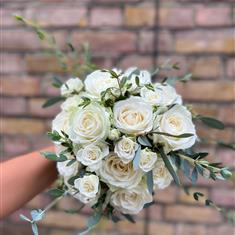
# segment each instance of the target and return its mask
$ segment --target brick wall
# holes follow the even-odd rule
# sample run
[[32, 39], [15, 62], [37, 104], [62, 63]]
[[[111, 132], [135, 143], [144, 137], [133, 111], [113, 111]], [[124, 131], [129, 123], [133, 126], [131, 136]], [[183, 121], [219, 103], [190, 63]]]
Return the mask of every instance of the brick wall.
[[[30, 18], [35, 18], [47, 29], [54, 34], [61, 48], [65, 48], [66, 41], [70, 39], [76, 47], [86, 41], [90, 42], [94, 56], [95, 62], [105, 67], [113, 65], [124, 68], [131, 65], [137, 65], [144, 68], [150, 68], [168, 58], [181, 63], [180, 75], [187, 71], [192, 71], [198, 80], [185, 85], [179, 85], [178, 90], [189, 103], [193, 103], [200, 113], [214, 116], [225, 122], [227, 126], [225, 131], [199, 130], [200, 135], [230, 141], [234, 140], [235, 112], [235, 29], [235, 0], [229, 0], [162, 0], [158, 2], [149, 0], [42, 0], [1, 0], [1, 95], [1, 150], [3, 159], [8, 158], [48, 145], [48, 141], [44, 134], [50, 125], [50, 120], [58, 111], [58, 107], [44, 110], [40, 108], [46, 97], [57, 94], [54, 90], [49, 87], [51, 74], [61, 72], [55, 60], [41, 51], [47, 47], [40, 43], [33, 32], [23, 27], [13, 20], [11, 14], [16, 12]], [[173, 186], [164, 191], [159, 191], [156, 195], [157, 204], [139, 215], [137, 224], [133, 225], [123, 222], [115, 226], [104, 220], [94, 234], [125, 235], [214, 235], [235, 234], [232, 225], [225, 221], [216, 211], [203, 207], [201, 203], [196, 203]], [[77, 203], [69, 198], [60, 202], [57, 208], [49, 212], [46, 219], [41, 224], [41, 234], [54, 235], [71, 235], [84, 228], [89, 210], [78, 216], [64, 213], [63, 209], [71, 207]], [[235, 211], [235, 197], [234, 184], [217, 182], [212, 184], [204, 180], [200, 180], [196, 190], [200, 190], [223, 206]], [[29, 226], [19, 220], [18, 215], [21, 211], [26, 212], [31, 208], [42, 208], [50, 199], [45, 195], [39, 195], [20, 211], [14, 214], [2, 222], [3, 234], [10, 235], [31, 234]], [[235, 154], [230, 150], [220, 149], [209, 146], [212, 156], [235, 168]]]

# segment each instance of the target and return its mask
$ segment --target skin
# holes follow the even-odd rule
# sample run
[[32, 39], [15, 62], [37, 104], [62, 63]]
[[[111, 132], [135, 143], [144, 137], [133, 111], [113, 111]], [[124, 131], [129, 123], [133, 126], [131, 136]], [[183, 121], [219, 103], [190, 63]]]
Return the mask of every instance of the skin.
[[40, 152], [47, 151], [53, 152], [55, 147], [48, 147], [40, 151], [36, 151], [25, 155], [20, 156], [10, 160], [0, 163], [0, 219], [4, 218], [13, 212], [20, 208], [34, 197], [52, 184], [56, 180], [57, 176], [56, 164], [52, 161], [50, 161], [41, 156]]

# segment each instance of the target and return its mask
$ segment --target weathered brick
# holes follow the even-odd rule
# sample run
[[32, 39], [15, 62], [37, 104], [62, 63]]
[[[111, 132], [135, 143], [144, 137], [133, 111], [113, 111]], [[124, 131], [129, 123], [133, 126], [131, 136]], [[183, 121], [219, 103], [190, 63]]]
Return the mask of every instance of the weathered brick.
[[177, 195], [176, 191], [177, 192], [175, 187], [171, 186], [172, 187], [168, 187], [163, 190], [156, 190], [155, 192], [154, 199], [156, 202], [157, 203], [170, 203], [175, 202], [176, 198], [176, 193]]
[[128, 235], [136, 234], [141, 235], [144, 233], [144, 221], [139, 221], [135, 224], [130, 223], [129, 221], [125, 220], [126, 221], [122, 221], [117, 224], [117, 229], [119, 233], [119, 234]]
[[25, 72], [25, 64], [23, 59], [20, 55], [14, 54], [9, 54], [5, 53], [0, 55], [1, 57], [1, 64], [0, 73], [5, 73], [9, 74], [14, 73], [20, 73]]
[[37, 134], [43, 134], [45, 130], [44, 122], [40, 120], [36, 120], [25, 118], [26, 119], [8, 118], [1, 118], [0, 123], [1, 121], [1, 129], [0, 133], [3, 134], [32, 134], [30, 135]]
[[118, 55], [121, 53], [125, 53], [134, 51], [136, 48], [136, 41], [137, 39], [135, 34], [130, 32], [118, 32], [104, 31], [102, 32], [100, 31], [95, 33], [91, 32], [87, 32], [79, 33], [76, 32], [72, 34], [72, 41], [75, 46], [78, 46], [83, 44], [81, 43], [87, 42], [91, 45], [91, 49], [93, 53], [93, 54], [106, 56]]
[[235, 169], [235, 163], [234, 158], [235, 160], [235, 154], [234, 150], [230, 149], [219, 149], [218, 151], [217, 149], [215, 156], [218, 161], [222, 161], [224, 165], [228, 166]]
[[213, 201], [215, 201], [218, 205], [227, 206], [231, 208], [231, 207], [235, 207], [235, 194], [234, 189], [229, 190], [223, 189], [224, 190], [218, 189], [213, 189], [211, 193], [211, 197]]
[[30, 19], [35, 19], [41, 26], [46, 27], [61, 27], [72, 26], [83, 27], [87, 26], [87, 11], [84, 7], [80, 7], [56, 6], [55, 5], [51, 7], [50, 6], [46, 7], [28, 8], [26, 10], [25, 16]]
[[234, 80], [235, 76], [235, 58], [233, 58], [229, 60], [228, 59], [226, 68], [227, 76], [233, 78]]
[[153, 205], [148, 208], [149, 217], [151, 221], [158, 221], [162, 219], [162, 207], [157, 201], [157, 204]]
[[51, 108], [47, 109], [42, 108], [42, 106], [45, 102], [48, 99], [35, 98], [34, 99], [30, 99], [28, 103], [29, 113], [30, 115], [38, 117], [55, 117], [55, 116], [58, 112], [59, 114], [60, 108], [59, 104], [57, 105], [52, 106]]
[[224, 106], [226, 107], [222, 107], [217, 111], [219, 111], [218, 118], [224, 122], [228, 124], [235, 125], [235, 107], [233, 106]]
[[203, 6], [197, 8], [195, 20], [197, 25], [202, 26], [213, 26], [230, 25], [231, 23], [231, 10], [229, 6], [228, 7], [224, 6], [207, 6], [203, 5]]
[[154, 8], [155, 7], [143, 6], [127, 6], [126, 8], [125, 6], [124, 17], [124, 21], [125, 25], [134, 27], [143, 26], [154, 26], [155, 20], [155, 16], [156, 12]]
[[3, 115], [19, 115], [26, 114], [26, 103], [25, 99], [21, 98], [8, 98], [4, 97], [6, 98], [1, 98], [0, 105], [0, 113]]
[[91, 11], [90, 25], [93, 27], [102, 26], [120, 26], [122, 23], [122, 14], [121, 9], [117, 8], [104, 8], [101, 7], [97, 8], [93, 8]]
[[189, 70], [194, 76], [199, 77], [213, 78], [217, 78], [221, 76], [223, 71], [222, 68], [222, 63], [219, 57], [200, 57], [202, 58], [194, 59], [193, 58], [192, 62], [189, 62]]
[[17, 14], [21, 15], [21, 13], [22, 15], [21, 10], [20, 10], [16, 8], [1, 8], [1, 17], [0, 26], [5, 27], [14, 26], [20, 24], [14, 19], [13, 14], [17, 12]]
[[176, 229], [176, 235], [206, 235], [207, 233], [206, 227], [201, 225], [191, 225], [181, 224], [177, 224]]
[[[39, 94], [40, 89], [39, 84], [39, 80], [35, 79], [37, 78], [29, 77], [16, 77], [10, 76], [12, 77], [5, 77], [1, 79], [1, 84], [2, 88], [1, 88], [0, 92], [2, 95], [15, 96], [30, 96]], [[20, 88], [19, 90], [19, 86], [20, 84]]]
[[149, 235], [156, 235], [156, 231], [157, 233], [160, 232], [161, 234], [168, 235], [173, 235], [174, 233], [174, 226], [170, 224], [162, 223], [154, 223], [150, 222], [149, 225]]
[[209, 227], [208, 230], [208, 235], [223, 235], [228, 234], [232, 235], [235, 234], [235, 227], [232, 225], [219, 225], [221, 226], [217, 226]]
[[205, 31], [199, 30], [183, 32], [177, 33], [176, 36], [175, 48], [176, 52], [183, 53], [207, 53], [211, 52], [216, 53], [221, 53], [230, 54], [235, 52], [235, 44], [234, 31], [232, 30], [227, 30], [223, 29], [225, 30], [215, 30]]
[[195, 114], [200, 114], [206, 116], [218, 117], [218, 111], [219, 111], [217, 107], [215, 106], [217, 105], [209, 105], [197, 104], [193, 104], [193, 112], [195, 112]]
[[118, 68], [119, 67], [124, 69], [132, 66], [136, 66], [143, 69], [147, 69], [152, 68], [153, 64], [153, 59], [149, 56], [133, 55], [132, 55], [124, 57], [118, 64]]
[[191, 27], [194, 25], [193, 18], [193, 9], [191, 8], [181, 7], [179, 8], [160, 8], [159, 21], [160, 25], [165, 27], [182, 28]]
[[219, 213], [220, 212], [215, 213], [214, 209], [203, 207], [197, 207], [181, 205], [170, 205], [172, 206], [167, 206], [165, 212], [165, 218], [172, 221], [179, 221], [184, 222], [188, 221], [189, 222], [193, 222], [211, 224], [215, 224], [222, 221], [222, 219]]
[[224, 82], [220, 81], [216, 82], [204, 81], [193, 81], [186, 84], [178, 84], [177, 87], [178, 92], [183, 95], [183, 98], [189, 100], [210, 101], [234, 101], [235, 99], [235, 82], [231, 82], [225, 81]]

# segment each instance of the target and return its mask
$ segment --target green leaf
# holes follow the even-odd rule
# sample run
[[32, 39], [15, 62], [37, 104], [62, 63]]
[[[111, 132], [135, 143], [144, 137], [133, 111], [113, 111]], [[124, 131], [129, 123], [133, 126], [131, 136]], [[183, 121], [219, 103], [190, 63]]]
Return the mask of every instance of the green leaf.
[[37, 224], [36, 223], [32, 223], [31, 226], [32, 226], [32, 230], [34, 235], [39, 235], [38, 232]]
[[19, 21], [24, 22], [24, 18], [22, 16], [18, 15], [14, 15], [15, 19]]
[[60, 134], [56, 131], [55, 130], [51, 132], [46, 133], [48, 134], [47, 135], [51, 140], [55, 141], [59, 141], [61, 138]]
[[37, 210], [32, 210], [30, 213], [33, 220], [33, 221], [37, 222], [35, 221], [39, 221], [43, 219], [43, 214], [41, 209]]
[[222, 130], [223, 129], [225, 128], [224, 124], [220, 121], [214, 118], [200, 115], [197, 115], [196, 118], [200, 120], [202, 123], [211, 128], [218, 129]]
[[152, 170], [146, 173], [147, 179], [147, 185], [149, 193], [152, 194], [153, 192], [153, 184], [154, 186], [153, 179], [153, 174]]
[[67, 167], [72, 165], [72, 164], [76, 162], [76, 159], [73, 159], [69, 161], [66, 165]]
[[205, 205], [208, 206], [210, 206], [214, 204], [212, 200], [206, 199], [205, 201]]
[[21, 219], [31, 223], [31, 220], [29, 218], [22, 214], [20, 214], [20, 217]]
[[133, 160], [133, 166], [134, 170], [140, 169], [139, 168], [139, 164], [141, 157], [141, 147], [139, 146], [135, 154], [135, 156]]
[[181, 169], [182, 169], [185, 176], [189, 178], [190, 176], [190, 165], [188, 161], [184, 159], [181, 161]]
[[47, 100], [42, 106], [44, 108], [51, 106], [61, 101], [65, 100], [65, 98], [61, 96], [56, 96], [58, 97], [53, 97]]
[[125, 85], [128, 78], [126, 76], [122, 78], [120, 82], [120, 86], [121, 88], [125, 86], [123, 85]]
[[161, 156], [164, 162], [166, 167], [173, 178], [176, 184], [179, 186], [181, 185], [179, 178], [169, 159], [168, 158], [163, 149], [163, 147], [160, 147], [159, 150]]
[[80, 177], [78, 176], [74, 176], [72, 177], [67, 181], [70, 185], [74, 185], [74, 181]]
[[197, 167], [195, 167], [192, 172], [191, 179], [191, 180], [193, 184], [197, 184], [196, 183], [198, 179], [198, 172]]
[[228, 168], [225, 168], [221, 169], [220, 174], [224, 177], [222, 178], [228, 179], [232, 176], [232, 172], [227, 169]]
[[163, 135], [176, 138], [188, 138], [194, 136], [194, 134], [190, 133], [186, 133], [179, 135], [174, 135], [169, 133], [161, 132], [154, 132], [156, 131], [152, 132], [153, 133], [161, 135]]
[[56, 188], [54, 189], [50, 189], [48, 192], [49, 195], [55, 197], [61, 197], [65, 192], [66, 191]]
[[144, 146], [148, 147], [152, 147], [152, 145], [146, 136], [139, 136], [137, 140], [138, 140], [138, 143]]
[[230, 149], [235, 150], [235, 143], [227, 143], [222, 141], [218, 141], [218, 143], [217, 144], [222, 147], [225, 147]]
[[64, 84], [63, 83], [57, 76], [55, 76], [52, 78], [54, 82], [53, 83], [52, 85], [57, 88], [62, 88], [60, 87]]
[[149, 203], [146, 203], [143, 208], [147, 208], [155, 204], [155, 202], [153, 201]]
[[128, 221], [132, 223], [136, 223], [136, 222], [133, 217], [129, 214], [126, 214], [122, 213], [122, 214]]
[[203, 197], [204, 195], [204, 194], [199, 192], [195, 192], [193, 195], [194, 198], [197, 202], [199, 199], [199, 197]]
[[135, 77], [135, 82], [137, 86], [140, 86], [140, 80], [138, 76]]
[[58, 162], [62, 162], [67, 160], [67, 157], [65, 155], [61, 154], [58, 156], [54, 153], [52, 152], [42, 152], [41, 154], [46, 158], [50, 160]]
[[44, 40], [46, 36], [45, 37], [45, 32], [39, 29], [36, 29], [36, 32], [40, 40]]

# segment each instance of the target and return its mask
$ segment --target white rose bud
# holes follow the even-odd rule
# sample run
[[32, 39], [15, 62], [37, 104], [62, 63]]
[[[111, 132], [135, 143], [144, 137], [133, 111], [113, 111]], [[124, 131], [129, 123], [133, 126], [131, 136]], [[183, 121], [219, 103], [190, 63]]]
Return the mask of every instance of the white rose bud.
[[122, 161], [126, 164], [132, 161], [135, 155], [135, 153], [138, 147], [138, 144], [134, 141], [131, 139], [127, 137], [123, 136], [115, 145], [114, 152], [120, 157]]
[[155, 185], [156, 185], [158, 189], [163, 189], [169, 186], [171, 182], [173, 179], [171, 175], [165, 165], [164, 161], [160, 158], [158, 158], [158, 159], [153, 170], [153, 180]]
[[142, 150], [141, 151], [141, 157], [139, 163], [139, 168], [145, 172], [147, 172], [151, 171], [154, 167], [154, 165], [157, 160], [157, 154], [151, 151], [147, 148], [146, 148]]
[[82, 177], [84, 178], [79, 178], [74, 181], [74, 187], [79, 191], [75, 198], [77, 198], [84, 203], [89, 203], [95, 199], [96, 199], [97, 196], [99, 192], [99, 177], [93, 174], [89, 175], [86, 175]]
[[152, 130], [153, 126], [153, 112], [152, 107], [151, 105], [147, 103], [139, 97], [131, 97], [125, 100], [119, 101], [115, 104], [113, 109], [115, 126], [122, 132], [127, 134], [140, 135], [148, 132]]
[[61, 105], [61, 109], [67, 112], [72, 112], [77, 110], [79, 106], [79, 103], [80, 105], [83, 101], [80, 95], [74, 95], [72, 96], [67, 98]]
[[83, 88], [84, 86], [82, 81], [78, 78], [72, 78], [68, 80], [67, 79], [66, 83], [61, 86], [61, 95], [67, 97], [74, 93], [78, 94]]
[[115, 141], [119, 139], [121, 134], [119, 130], [115, 129], [111, 129], [109, 133], [109, 134], [108, 138], [113, 141]]
[[119, 189], [113, 193], [110, 199], [110, 204], [119, 211], [120, 211], [125, 214], [138, 214], [143, 208], [146, 203], [149, 203], [153, 201], [152, 195], [148, 192], [147, 187], [143, 184], [142, 183], [137, 186], [131, 189]]
[[108, 155], [109, 153], [109, 148], [107, 144], [101, 142], [99, 143], [94, 143], [87, 145], [83, 148], [78, 150], [78, 151], [76, 154], [76, 159], [82, 163], [84, 165], [89, 167], [89, 170], [94, 171], [100, 168], [102, 164], [102, 159]]
[[68, 178], [73, 176], [77, 174], [80, 167], [80, 164], [78, 162], [74, 162], [72, 165], [68, 166], [67, 165], [69, 161], [70, 163], [70, 160], [68, 160], [61, 162], [57, 162], [57, 169], [60, 175], [64, 177], [67, 177]]

